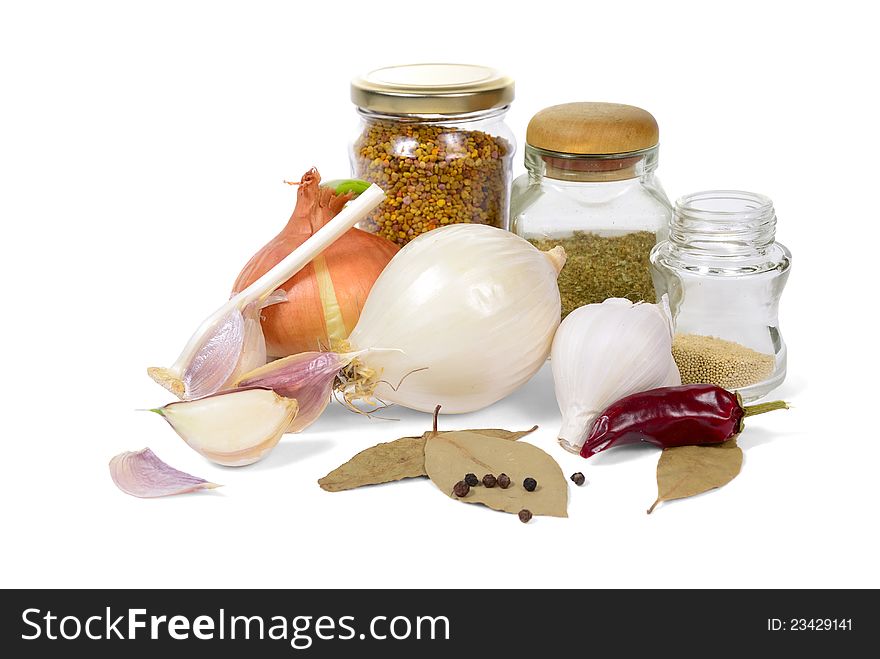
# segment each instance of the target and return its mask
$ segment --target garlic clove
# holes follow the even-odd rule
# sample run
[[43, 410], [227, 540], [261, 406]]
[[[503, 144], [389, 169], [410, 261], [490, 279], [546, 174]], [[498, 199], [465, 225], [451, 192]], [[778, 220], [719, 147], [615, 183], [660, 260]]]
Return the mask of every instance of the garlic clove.
[[267, 359], [265, 339], [262, 330], [260, 314], [262, 309], [287, 300], [286, 291], [276, 290], [264, 300], [257, 300], [246, 305], [241, 311], [234, 309], [205, 336], [197, 351], [180, 376], [171, 369], [152, 367], [147, 370], [152, 379], [183, 400], [190, 400], [207, 396], [227, 388], [243, 374], [265, 364]]
[[221, 486], [178, 470], [166, 464], [148, 448], [133, 452], [125, 452], [113, 457], [109, 464], [111, 478], [120, 490], [132, 496], [143, 498], [152, 498], [186, 493], [204, 489], [213, 489]]
[[241, 310], [233, 308], [201, 337], [201, 341], [192, 357], [182, 370], [174, 368], [149, 367], [147, 373], [156, 382], [181, 399], [189, 400], [203, 397], [218, 392], [234, 373], [242, 357], [243, 347], [245, 343], [245, 320]]
[[266, 387], [285, 397], [296, 399], [299, 405], [299, 412], [287, 432], [299, 432], [313, 423], [321, 414], [330, 402], [336, 377], [342, 369], [349, 365], [359, 353], [305, 352], [268, 363], [246, 374], [235, 385], [243, 387]]
[[197, 352], [183, 373], [182, 379], [185, 389], [185, 399], [189, 400], [210, 395], [220, 390], [232, 375], [242, 353], [245, 340], [245, 320], [241, 310], [235, 309], [205, 337]]
[[175, 402], [153, 411], [163, 416], [185, 442], [192, 448], [208, 459], [225, 466], [243, 466], [258, 461], [272, 449], [291, 425], [298, 412], [297, 400], [280, 396], [270, 389], [252, 388], [222, 393], [190, 401]]
[[279, 289], [270, 294], [264, 301], [257, 301], [247, 304], [242, 311], [244, 325], [243, 330], [243, 343], [238, 362], [232, 373], [222, 386], [220, 390], [230, 388], [245, 374], [266, 364], [267, 360], [267, 350], [261, 320], [261, 311], [267, 307], [287, 301], [287, 295], [286, 291]]

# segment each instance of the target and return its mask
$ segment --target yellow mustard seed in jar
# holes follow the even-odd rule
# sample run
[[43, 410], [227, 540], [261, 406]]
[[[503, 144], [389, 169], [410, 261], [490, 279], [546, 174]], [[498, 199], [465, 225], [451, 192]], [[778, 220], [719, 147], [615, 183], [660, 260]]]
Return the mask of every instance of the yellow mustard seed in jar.
[[674, 337], [672, 345], [672, 354], [680, 372], [682, 384], [708, 383], [730, 390], [743, 388], [765, 380], [773, 373], [776, 363], [774, 355], [763, 353], [734, 342], [721, 339], [716, 337], [693, 334], [679, 334]]

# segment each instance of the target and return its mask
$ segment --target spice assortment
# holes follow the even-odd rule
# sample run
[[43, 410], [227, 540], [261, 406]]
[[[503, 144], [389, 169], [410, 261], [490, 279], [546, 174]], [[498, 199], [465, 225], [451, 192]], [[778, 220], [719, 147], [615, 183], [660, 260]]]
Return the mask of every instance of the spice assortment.
[[[354, 178], [322, 184], [317, 169], [308, 171], [297, 184], [297, 204], [285, 228], [254, 255], [236, 278], [232, 296], [200, 325], [171, 367], [150, 367], [148, 374], [180, 400], [153, 409], [196, 453], [223, 466], [244, 466], [267, 457], [285, 434], [307, 431], [333, 399], [364, 415], [393, 404], [434, 414], [433, 430], [366, 448], [317, 481], [322, 491], [335, 492], [426, 477], [448, 498], [516, 515], [525, 524], [537, 516], [568, 517], [569, 487], [582, 488], [588, 479], [580, 470], [566, 478], [553, 456], [523, 438], [536, 430], [438, 430], [438, 415], [485, 409], [526, 383], [549, 358], [562, 422], [557, 437], [562, 447], [587, 459], [621, 445], [648, 444], [660, 448], [655, 506], [724, 486], [740, 473], [744, 454], [737, 442], [747, 417], [789, 407], [783, 400], [746, 405], [778, 385], [785, 376], [786, 349], [778, 329], [778, 301], [790, 269], [790, 252], [775, 240], [776, 215], [769, 198], [740, 191], [714, 191], [681, 197], [673, 212], [655, 176], [660, 131], [654, 118], [641, 108], [607, 103], [573, 103], [542, 110], [529, 122], [525, 160], [529, 173], [514, 183], [511, 231], [507, 231], [510, 167], [516, 143], [502, 119], [513, 97], [513, 81], [486, 67], [430, 64], [382, 69], [352, 81], [352, 96], [361, 116], [361, 130], [351, 149]], [[146, 499], [213, 489], [218, 485], [169, 466], [148, 449], [116, 455], [109, 464], [111, 479], [125, 493]]]
[[[518, 440], [534, 431], [536, 427], [520, 432], [492, 429], [437, 431], [437, 407], [434, 418], [434, 429], [417, 438], [403, 438], [367, 449], [318, 481], [323, 490], [335, 492], [370, 485], [423, 476], [429, 477], [440, 491], [455, 499], [468, 503], [479, 503], [496, 510], [517, 514], [527, 502], [534, 514], [563, 517], [567, 515], [567, 488], [560, 468], [553, 458], [535, 446]], [[540, 476], [542, 484], [539, 488], [535, 476], [525, 476], [521, 487], [516, 487], [506, 471], [485, 473], [481, 478], [468, 468], [483, 469], [500, 466], [512, 473], [523, 472]]]
[[[361, 487], [428, 475], [425, 466], [425, 447], [429, 438], [440, 436], [449, 431], [439, 431], [435, 429], [417, 437], [405, 437], [366, 449], [318, 481], [321, 488], [329, 492], [337, 492]], [[522, 431], [511, 431], [500, 429], [473, 429], [465, 432], [508, 441], [515, 441], [533, 432], [537, 427]], [[474, 473], [465, 474], [465, 481], [471, 488], [480, 482]]]
[[[525, 507], [534, 514], [561, 517], [567, 517], [568, 485], [560, 467], [551, 456], [536, 446], [524, 441], [514, 442], [460, 430], [429, 438], [425, 446], [425, 465], [427, 474], [440, 491], [464, 503], [479, 503], [495, 510], [516, 514]], [[498, 473], [508, 474], [511, 482], [507, 488], [496, 487], [497, 480], [486, 479], [471, 489], [461, 477], [474, 469], [491, 470], [488, 476]], [[463, 495], [455, 490], [459, 483], [468, 489]]]
[[502, 120], [513, 97], [513, 80], [496, 71], [480, 66], [447, 64], [425, 64], [383, 68], [354, 79], [351, 86], [352, 101], [358, 106], [362, 127], [350, 150], [353, 176], [380, 186], [388, 194], [382, 205], [368, 216], [362, 227], [399, 245], [404, 245], [422, 233], [450, 224], [471, 223], [507, 228], [511, 163], [515, 147], [512, 134]]

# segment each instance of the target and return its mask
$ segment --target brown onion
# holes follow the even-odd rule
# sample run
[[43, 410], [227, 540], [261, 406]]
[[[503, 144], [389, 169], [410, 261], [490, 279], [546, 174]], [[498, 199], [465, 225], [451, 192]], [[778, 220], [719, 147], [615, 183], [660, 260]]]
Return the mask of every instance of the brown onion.
[[[355, 326], [372, 285], [399, 248], [392, 242], [353, 227], [313, 261], [280, 287], [287, 292], [288, 301], [266, 308], [261, 314], [268, 356], [282, 357], [302, 352], [329, 349], [346, 338]], [[334, 217], [351, 198], [351, 194], [337, 195], [332, 189], [320, 187], [320, 174], [313, 168], [303, 176], [298, 189], [296, 206], [285, 228], [253, 256], [238, 276], [233, 288], [233, 293], [240, 291], [264, 274]]]

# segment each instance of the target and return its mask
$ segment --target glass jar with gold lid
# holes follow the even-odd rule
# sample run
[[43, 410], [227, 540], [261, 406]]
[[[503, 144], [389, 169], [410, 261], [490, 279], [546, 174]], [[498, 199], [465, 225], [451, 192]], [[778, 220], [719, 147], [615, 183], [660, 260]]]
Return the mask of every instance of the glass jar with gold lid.
[[458, 223], [478, 223], [507, 228], [512, 157], [515, 151], [515, 139], [503, 119], [514, 96], [514, 80], [493, 69], [481, 66], [457, 64], [414, 64], [383, 68], [354, 79], [351, 84], [351, 97], [358, 109], [360, 124], [350, 152], [353, 176], [379, 185], [387, 194], [386, 200], [359, 227], [403, 245], [418, 235], [437, 227]]
[[642, 108], [614, 103], [577, 102], [549, 107], [537, 113], [528, 124], [525, 152], [526, 173], [513, 182], [510, 229], [544, 250], [559, 243], [566, 249], [568, 261], [559, 278], [564, 315], [580, 306], [613, 297], [654, 302], [655, 296], [649, 265], [649, 254], [655, 244], [666, 237], [672, 207], [655, 175], [658, 162], [659, 127], [653, 116]]

